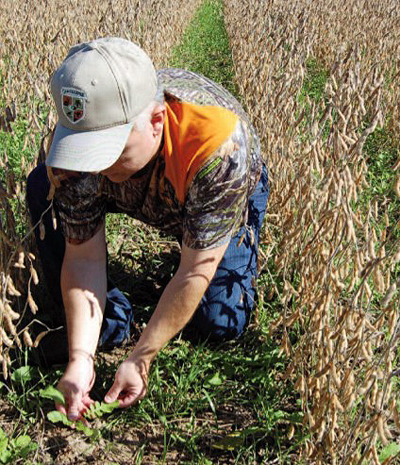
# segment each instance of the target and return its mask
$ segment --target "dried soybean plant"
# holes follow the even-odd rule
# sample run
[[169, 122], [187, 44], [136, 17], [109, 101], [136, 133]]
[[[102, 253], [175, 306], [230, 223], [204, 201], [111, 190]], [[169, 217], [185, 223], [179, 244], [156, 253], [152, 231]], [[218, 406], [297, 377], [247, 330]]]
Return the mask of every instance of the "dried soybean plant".
[[[0, 6], [0, 112], [0, 130], [10, 134], [10, 138], [23, 137], [18, 154], [8, 152], [4, 148], [0, 164], [0, 359], [5, 379], [11, 362], [9, 352], [12, 347], [21, 347], [23, 342], [29, 346], [36, 346], [47, 332], [46, 328], [32, 342], [28, 327], [21, 328], [21, 318], [26, 311], [37, 312], [38, 308], [32, 297], [31, 286], [38, 283], [38, 274], [35, 268], [35, 257], [32, 252], [28, 222], [24, 198], [24, 180], [37, 161], [37, 154], [43, 157], [46, 136], [55, 123], [48, 83], [51, 75], [61, 62], [70, 47], [77, 43], [99, 37], [118, 36], [134, 41], [147, 51], [157, 67], [165, 66], [171, 49], [179, 39], [200, 0], [180, 1], [133, 0], [107, 1], [75, 0], [66, 4], [58, 0], [47, 2], [31, 2], [23, 0], [4, 0]], [[16, 224], [22, 225], [23, 233], [17, 232]], [[45, 234], [43, 223], [39, 224], [41, 235]], [[12, 166], [18, 166], [18, 175], [13, 171]]]
[[[398, 174], [400, 159], [394, 164], [390, 191], [377, 196], [371, 187], [370, 165], [374, 163], [373, 156], [365, 150], [368, 137], [384, 130], [391, 134], [393, 151], [399, 144], [398, 122], [399, 78], [400, 15], [394, 1], [294, 1], [272, 0], [257, 4], [225, 0], [226, 21], [236, 68], [238, 85], [261, 136], [272, 181], [272, 190], [266, 226], [269, 240], [267, 256], [275, 256], [276, 275], [282, 282], [283, 290], [278, 294], [282, 305], [282, 315], [272, 324], [271, 331], [279, 327], [282, 331], [281, 351], [286, 353], [289, 363], [286, 376], [294, 380], [302, 401], [304, 424], [311, 433], [301, 452], [307, 463], [358, 464], [379, 462], [379, 451], [400, 433], [400, 425], [396, 393], [396, 349], [400, 334], [399, 304], [400, 274], [400, 245], [396, 231], [399, 212], [400, 182]], [[295, 346], [291, 345], [288, 333], [295, 324], [300, 336]], [[312, 84], [320, 89], [310, 89], [311, 78], [320, 80]], [[242, 17], [241, 28], [237, 27], [237, 17]]]
[[59, 65], [72, 45], [98, 37], [117, 36], [132, 40], [144, 48], [151, 56], [157, 68], [167, 63], [169, 52], [181, 35], [191, 15], [195, 10], [199, 0], [181, 1], [133, 0], [93, 2], [89, 0], [71, 1], [67, 5], [59, 0], [48, 2], [37, 2], [4, 0], [0, 7], [0, 34], [2, 38], [0, 45], [0, 64], [2, 88], [0, 98], [2, 127], [14, 119], [20, 111], [28, 119], [28, 129], [25, 135], [25, 145], [34, 149], [36, 145], [34, 135], [43, 131], [44, 124], [54, 124], [54, 118], [51, 114], [46, 119], [40, 105], [44, 102], [49, 106], [51, 102], [48, 83], [51, 74]]

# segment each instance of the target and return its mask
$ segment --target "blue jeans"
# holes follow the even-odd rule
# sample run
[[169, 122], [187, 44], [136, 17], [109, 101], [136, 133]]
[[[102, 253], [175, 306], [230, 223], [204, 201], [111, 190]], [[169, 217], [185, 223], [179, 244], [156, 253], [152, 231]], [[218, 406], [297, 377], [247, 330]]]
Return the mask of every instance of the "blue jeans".
[[[267, 170], [264, 166], [257, 188], [249, 200], [247, 224], [232, 238], [215, 274], [192, 319], [191, 323], [203, 338], [215, 340], [226, 340], [236, 338], [244, 331], [253, 308], [256, 294], [255, 283], [257, 276], [257, 264], [259, 235], [265, 212], [269, 193]], [[49, 312], [53, 312], [49, 316], [56, 325], [64, 323], [60, 282], [61, 267], [65, 249], [65, 243], [60, 227], [54, 230], [50, 210], [42, 218], [46, 232], [44, 240], [40, 240], [38, 227], [35, 230], [36, 240], [47, 286], [56, 304]], [[130, 305], [118, 290], [112, 289], [108, 293], [100, 342], [109, 343], [120, 341], [122, 332], [127, 336], [131, 319], [130, 314], [125, 318], [124, 313], [132, 311]], [[45, 166], [41, 164], [32, 171], [28, 178], [27, 187], [27, 201], [33, 225], [37, 223], [49, 204], [47, 197], [50, 188]], [[58, 211], [55, 211], [59, 225]], [[114, 319], [118, 319], [116, 325]], [[112, 338], [109, 332], [113, 332]]]

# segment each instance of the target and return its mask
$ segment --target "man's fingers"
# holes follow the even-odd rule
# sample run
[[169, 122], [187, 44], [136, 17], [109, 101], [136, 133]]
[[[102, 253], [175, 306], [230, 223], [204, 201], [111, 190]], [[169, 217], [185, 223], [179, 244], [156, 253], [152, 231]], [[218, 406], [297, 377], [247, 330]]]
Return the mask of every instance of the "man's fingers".
[[141, 399], [141, 397], [136, 393], [132, 392], [128, 392], [120, 398], [118, 399], [120, 404], [119, 406], [120, 408], [124, 408], [128, 407], [132, 405]]
[[65, 415], [67, 414], [66, 410], [65, 405], [57, 403], [55, 403], [55, 406], [57, 410], [58, 411], [63, 414]]
[[68, 419], [72, 421], [76, 421], [81, 415], [81, 399], [78, 397], [73, 396], [75, 397], [72, 397], [69, 403], [68, 410]]
[[86, 395], [88, 396], [85, 396], [82, 400], [83, 405], [84, 405], [88, 410], [95, 401], [94, 400], [90, 398], [90, 396]]
[[120, 385], [117, 381], [114, 381], [114, 383], [110, 389], [107, 393], [104, 398], [104, 401], [107, 403], [111, 403], [115, 401], [118, 397], [121, 391], [122, 391], [122, 387]]

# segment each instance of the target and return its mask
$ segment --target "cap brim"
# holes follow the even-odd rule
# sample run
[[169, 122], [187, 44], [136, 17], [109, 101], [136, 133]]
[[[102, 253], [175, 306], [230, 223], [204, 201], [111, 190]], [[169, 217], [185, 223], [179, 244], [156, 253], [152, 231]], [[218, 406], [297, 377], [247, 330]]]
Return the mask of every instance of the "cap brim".
[[75, 131], [62, 126], [58, 122], [54, 135], [50, 150], [46, 160], [46, 165], [51, 167], [69, 170], [87, 172], [96, 172], [101, 171], [111, 166], [120, 156], [125, 146], [130, 133], [133, 126], [133, 122], [95, 131]]

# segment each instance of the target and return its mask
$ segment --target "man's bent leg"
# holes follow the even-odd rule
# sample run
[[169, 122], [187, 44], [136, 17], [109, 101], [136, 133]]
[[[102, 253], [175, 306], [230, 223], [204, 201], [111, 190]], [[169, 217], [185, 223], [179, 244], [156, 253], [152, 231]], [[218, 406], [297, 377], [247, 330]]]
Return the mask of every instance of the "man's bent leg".
[[264, 166], [260, 180], [255, 191], [249, 200], [249, 211], [247, 225], [241, 228], [239, 232], [231, 239], [230, 243], [211, 283], [198, 307], [191, 324], [199, 331], [202, 337], [212, 340], [227, 340], [239, 337], [244, 330], [248, 322], [253, 308], [256, 291], [257, 267], [259, 234], [265, 213], [269, 192], [267, 171]]

